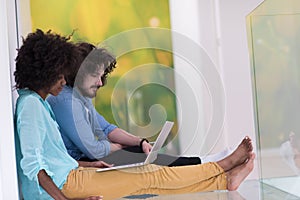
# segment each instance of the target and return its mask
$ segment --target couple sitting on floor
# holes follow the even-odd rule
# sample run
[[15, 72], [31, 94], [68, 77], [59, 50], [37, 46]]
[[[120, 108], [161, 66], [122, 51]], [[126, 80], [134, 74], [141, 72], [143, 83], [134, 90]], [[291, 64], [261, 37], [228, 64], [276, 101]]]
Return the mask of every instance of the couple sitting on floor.
[[116, 61], [114, 57], [104, 49], [85, 43], [73, 44], [66, 38], [54, 33], [37, 30], [25, 38], [16, 58], [15, 80], [19, 95], [17, 102], [15, 117], [16, 135], [16, 149], [18, 168], [18, 174], [22, 183], [23, 194], [25, 199], [94, 199], [102, 199], [102, 195], [108, 199], [117, 198], [128, 195], [149, 193], [154, 194], [169, 194], [229, 189], [234, 191], [253, 169], [254, 154], [251, 139], [246, 137], [232, 154], [216, 162], [210, 162], [199, 165], [202, 160], [198, 157], [178, 157], [161, 154], [155, 163], [141, 167], [132, 168], [125, 171], [113, 171], [97, 173], [95, 168], [109, 167], [119, 161], [115, 159], [122, 155], [122, 149], [132, 147], [133, 152], [139, 151], [148, 154], [152, 147], [147, 140], [139, 138], [109, 123], [97, 112], [92, 104], [91, 99], [96, 96], [96, 92], [105, 82], [107, 75], [115, 68]]

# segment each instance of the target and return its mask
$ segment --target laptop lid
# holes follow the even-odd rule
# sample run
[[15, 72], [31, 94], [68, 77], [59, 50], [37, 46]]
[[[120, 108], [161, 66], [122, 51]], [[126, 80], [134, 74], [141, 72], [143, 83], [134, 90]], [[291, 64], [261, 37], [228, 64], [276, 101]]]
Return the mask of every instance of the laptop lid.
[[147, 156], [144, 162], [135, 163], [131, 164], [121, 165], [115, 166], [108, 168], [100, 168], [95, 171], [97, 172], [109, 171], [112, 170], [121, 169], [133, 167], [140, 166], [152, 163], [156, 160], [158, 154], [171, 130], [174, 124], [174, 122], [166, 121], [159, 134], [150, 152]]
[[144, 164], [148, 164], [153, 163], [156, 159], [159, 152], [166, 140], [174, 124], [174, 122], [166, 121], [160, 132], [158, 137], [157, 137], [156, 141], [153, 146], [150, 152], [146, 158], [146, 161], [145, 159]]

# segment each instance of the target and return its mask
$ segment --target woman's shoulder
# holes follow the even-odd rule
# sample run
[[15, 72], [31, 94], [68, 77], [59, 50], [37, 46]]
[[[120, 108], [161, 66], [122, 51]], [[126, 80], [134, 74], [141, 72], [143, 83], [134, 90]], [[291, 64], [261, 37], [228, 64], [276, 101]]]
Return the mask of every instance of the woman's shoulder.
[[33, 112], [42, 108], [43, 107], [43, 102], [44, 100], [36, 93], [32, 91], [18, 91], [19, 95], [16, 102], [16, 111], [19, 112], [22, 110], [26, 110], [31, 111]]
[[19, 95], [17, 99], [17, 106], [18, 104], [31, 103], [36, 103], [40, 102], [41, 97], [36, 93], [32, 91], [23, 89], [21, 90], [19, 90], [18, 93]]

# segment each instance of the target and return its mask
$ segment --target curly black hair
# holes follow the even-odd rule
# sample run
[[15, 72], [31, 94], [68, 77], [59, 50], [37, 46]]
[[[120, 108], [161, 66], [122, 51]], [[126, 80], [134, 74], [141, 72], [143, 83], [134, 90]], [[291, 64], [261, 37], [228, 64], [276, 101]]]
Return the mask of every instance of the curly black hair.
[[78, 53], [77, 47], [68, 40], [71, 38], [58, 35], [60, 34], [51, 33], [51, 30], [44, 33], [42, 30], [38, 29], [34, 32], [29, 34], [25, 39], [23, 37], [23, 45], [17, 50], [18, 54], [16, 58], [16, 69], [14, 73], [16, 85], [15, 86], [16, 89], [28, 88], [35, 91], [42, 89], [49, 89], [55, 82], [59, 80], [59, 75], [63, 75], [68, 68], [69, 67], [74, 65], [78, 62], [76, 60]]
[[109, 52], [104, 48], [98, 48], [92, 44], [90, 43], [84, 42], [80, 42], [76, 44], [77, 47], [79, 52], [79, 56], [77, 58], [78, 63], [70, 68], [68, 69], [70, 70], [65, 73], [65, 78], [68, 86], [74, 87], [75, 81], [80, 84], [86, 73], [94, 73], [103, 63], [105, 69], [104, 73], [101, 78], [101, 80], [103, 84], [102, 86], [106, 85], [107, 80], [107, 76], [113, 71], [116, 66], [116, 58]]

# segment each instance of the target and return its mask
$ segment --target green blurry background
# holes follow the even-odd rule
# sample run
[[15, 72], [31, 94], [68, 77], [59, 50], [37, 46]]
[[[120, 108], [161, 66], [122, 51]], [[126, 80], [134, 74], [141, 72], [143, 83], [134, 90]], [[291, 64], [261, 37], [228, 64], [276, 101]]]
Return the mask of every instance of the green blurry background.
[[[73, 34], [72, 41], [87, 41], [97, 45], [108, 38], [121, 32], [133, 29], [146, 27], [163, 28], [170, 29], [169, 4], [169, 0], [68, 0], [52, 0], [48, 1], [40, 0], [30, 0], [32, 26], [32, 30], [38, 28], [45, 31], [50, 29], [55, 32], [67, 36]], [[111, 106], [111, 96], [117, 82], [124, 74], [136, 67], [149, 63], [154, 63], [162, 65], [166, 67], [173, 67], [173, 56], [171, 52], [155, 49], [142, 49], [129, 52], [117, 58], [118, 62], [118, 66], [113, 73], [109, 76], [107, 85], [99, 90], [97, 96], [94, 101], [96, 108], [109, 122], [117, 124], [122, 128], [129, 131], [135, 131], [134, 126], [139, 125], [143, 126], [150, 123], [149, 112], [149, 108], [155, 104], [159, 104], [163, 106], [167, 114], [167, 119], [176, 122], [176, 111], [175, 96], [172, 91], [165, 87], [160, 85], [154, 84], [141, 85], [135, 92], [129, 100], [127, 96], [126, 86], [117, 92], [117, 97], [121, 103], [117, 105], [118, 115], [116, 120], [112, 113]], [[151, 38], [166, 46], [171, 46], [171, 35], [161, 37]], [[165, 79], [165, 81], [174, 85], [174, 76], [168, 76], [160, 75], [159, 79]], [[159, 75], [155, 71], [146, 75], [148, 79], [155, 78], [156, 80]], [[129, 116], [136, 124], [129, 123]], [[124, 40], [124, 44], [119, 44], [120, 48], [124, 45], [128, 42]], [[119, 51], [116, 49], [108, 49], [114, 51]]]

